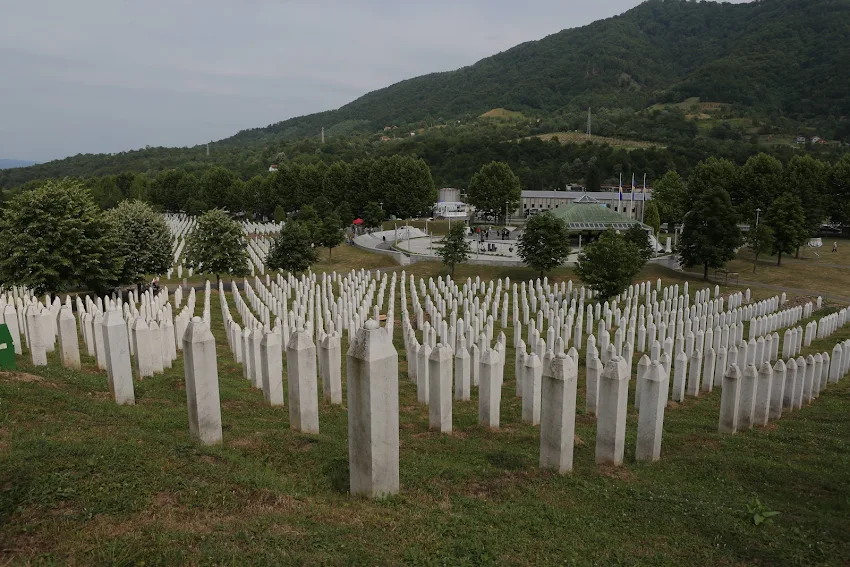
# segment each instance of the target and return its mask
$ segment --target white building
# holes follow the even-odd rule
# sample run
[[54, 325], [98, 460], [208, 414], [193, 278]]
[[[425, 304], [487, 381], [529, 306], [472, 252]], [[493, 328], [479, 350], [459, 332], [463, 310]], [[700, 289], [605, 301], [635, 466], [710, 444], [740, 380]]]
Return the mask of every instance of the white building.
[[435, 218], [441, 218], [457, 220], [465, 220], [468, 218], [472, 208], [462, 201], [462, 197], [459, 189], [451, 188], [441, 188], [439, 192], [438, 202], [435, 204], [433, 213]]
[[523, 220], [529, 216], [542, 212], [558, 209], [585, 197], [605, 206], [617, 213], [621, 213], [637, 220], [643, 220], [645, 203], [651, 200], [651, 189], [644, 193], [638, 188], [634, 194], [624, 188], [621, 195], [618, 190], [610, 191], [591, 192], [581, 191], [534, 191], [528, 190], [522, 191], [522, 196], [519, 208], [511, 213], [511, 219]]

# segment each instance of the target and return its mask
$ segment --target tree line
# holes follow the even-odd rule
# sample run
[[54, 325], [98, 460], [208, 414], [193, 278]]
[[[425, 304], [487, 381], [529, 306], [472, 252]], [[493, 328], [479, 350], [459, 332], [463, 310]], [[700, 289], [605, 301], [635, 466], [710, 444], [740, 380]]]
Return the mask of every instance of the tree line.
[[668, 171], [653, 186], [653, 201], [657, 207], [662, 223], [682, 223], [698, 197], [712, 189], [720, 188], [728, 194], [733, 212], [739, 222], [755, 225], [757, 218], [767, 213], [777, 198], [787, 194], [797, 198], [803, 211], [805, 229], [808, 234], [815, 236], [823, 222], [850, 224], [850, 155], [846, 155], [833, 164], [809, 155], [795, 155], [785, 165], [776, 157], [763, 153], [751, 157], [741, 166], [727, 159], [712, 157], [698, 163], [686, 180], [676, 171]]

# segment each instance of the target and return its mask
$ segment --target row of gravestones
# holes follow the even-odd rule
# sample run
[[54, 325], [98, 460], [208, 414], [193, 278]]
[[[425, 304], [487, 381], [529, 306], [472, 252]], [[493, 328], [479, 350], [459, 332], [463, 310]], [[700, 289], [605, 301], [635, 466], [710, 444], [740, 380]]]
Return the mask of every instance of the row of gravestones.
[[[572, 348], [569, 354], [547, 352], [542, 363], [534, 364], [535, 352], [524, 367], [524, 390], [533, 400], [540, 383], [541, 464], [565, 471], [571, 469], [575, 406], [575, 383], [577, 379], [577, 352]], [[215, 366], [214, 341], [210, 361], [208, 344], [212, 337], [204, 320], [195, 317], [183, 337], [184, 347], [194, 345], [185, 353], [187, 390], [189, 397], [190, 431], [204, 443], [221, 441], [220, 411], [217, 390], [217, 370], [215, 370], [215, 404], [211, 402], [213, 390], [209, 383]], [[624, 359], [614, 353], [608, 360], [597, 388], [598, 402], [597, 461], [622, 463], [625, 421], [625, 409], [630, 371]], [[308, 431], [318, 431], [316, 351], [309, 333], [298, 329], [287, 341], [287, 361], [289, 369], [291, 422], [293, 428]], [[637, 458], [656, 458], [660, 451], [660, 436], [670, 371], [659, 360], [648, 366], [637, 387], [644, 399], [640, 406]], [[391, 335], [376, 322], [370, 320], [358, 330], [351, 345], [357, 345], [362, 334], [383, 342], [383, 348], [375, 344], [375, 351], [391, 352], [395, 363], [391, 373], [387, 364], [380, 366], [383, 375], [390, 373], [395, 376], [395, 463], [380, 467], [384, 472], [374, 473], [374, 463], [355, 465], [359, 453], [352, 452], [352, 493], [391, 494], [393, 483], [376, 482], [377, 477], [394, 479], [395, 491], [398, 483], [397, 446], [397, 355], [391, 343]], [[421, 373], [427, 376], [429, 419], [432, 428], [444, 430], [451, 429], [452, 353], [450, 347], [436, 345], [427, 359], [427, 370]], [[504, 374], [504, 341], [500, 340], [494, 349], [484, 346], [480, 376], [479, 417], [482, 423], [491, 427], [498, 427], [501, 386]], [[348, 359], [349, 373], [349, 407], [352, 408], [352, 394], [361, 401], [360, 414], [349, 416], [356, 423], [365, 419], [367, 424], [379, 423], [385, 432], [394, 420], [385, 412], [373, 412], [377, 407], [371, 397], [362, 398], [352, 387], [351, 380], [356, 377], [356, 366], [369, 357], [368, 353], [350, 349]], [[361, 445], [366, 454], [375, 451], [375, 436], [369, 436]], [[218, 432], [205, 426], [216, 421], [217, 412]], [[403, 315], [408, 335], [412, 328], [408, 319]], [[370, 386], [373, 381], [368, 373], [363, 385]], [[279, 360], [280, 356], [265, 352], [267, 358]], [[112, 390], [114, 373], [107, 368]], [[848, 356], [834, 357], [842, 365]], [[109, 334], [104, 320], [104, 334]], [[735, 375], [731, 365], [728, 375]]]

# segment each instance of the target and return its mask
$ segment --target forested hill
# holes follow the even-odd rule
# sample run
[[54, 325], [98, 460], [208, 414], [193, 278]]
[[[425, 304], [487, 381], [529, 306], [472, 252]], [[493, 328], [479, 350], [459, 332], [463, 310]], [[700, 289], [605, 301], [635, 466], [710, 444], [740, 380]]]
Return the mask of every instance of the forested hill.
[[[215, 163], [231, 168], [244, 178], [266, 171], [270, 163], [293, 158], [285, 143], [308, 137], [315, 139], [323, 126], [329, 140], [360, 136], [360, 142], [373, 142], [384, 126], [399, 125], [400, 131], [438, 124], [474, 124], [480, 114], [499, 107], [521, 112], [527, 126], [542, 118], [536, 130], [519, 132], [516, 137], [548, 131], [583, 129], [583, 111], [592, 106], [605, 135], [689, 145], [697, 128], [668, 127], [652, 130], [647, 108], [658, 103], [677, 103], [692, 97], [723, 104], [748, 120], [752, 130], [741, 129], [737, 137], [773, 133], [780, 127], [787, 136], [800, 125], [809, 125], [819, 136], [850, 137], [850, 87], [846, 66], [850, 58], [850, 0], [765, 0], [741, 4], [668, 0], [649, 0], [624, 14], [523, 44], [456, 71], [426, 75], [374, 91], [336, 110], [286, 120], [263, 128], [248, 129], [211, 145], [212, 158], [205, 158], [205, 148], [153, 148], [111, 155], [81, 155], [24, 169], [0, 171], [0, 187], [12, 187], [36, 178], [112, 174], [127, 170], [152, 173], [177, 166], [196, 171]], [[687, 134], [688, 140], [669, 138], [670, 131]], [[363, 152], [388, 151], [371, 149], [368, 143], [360, 145]], [[774, 130], [754, 132], [767, 122]]]
[[[847, 31], [850, 27], [850, 3], [845, 0], [767, 0], [742, 4], [665, 0], [650, 0], [623, 14], [582, 27], [565, 30], [537, 41], [525, 43], [461, 69], [414, 78], [368, 94], [334, 112], [287, 120], [259, 131], [290, 135], [314, 134], [317, 128], [349, 120], [368, 121], [374, 129], [389, 124], [476, 116], [492, 108], [503, 107], [533, 115], [594, 107], [645, 108], [655, 102], [677, 102], [693, 95], [706, 100], [757, 107], [765, 111], [795, 116], [820, 115], [844, 116], [850, 114], [850, 87], [845, 66], [850, 57]], [[239, 133], [233, 140], [252, 136], [257, 130]]]

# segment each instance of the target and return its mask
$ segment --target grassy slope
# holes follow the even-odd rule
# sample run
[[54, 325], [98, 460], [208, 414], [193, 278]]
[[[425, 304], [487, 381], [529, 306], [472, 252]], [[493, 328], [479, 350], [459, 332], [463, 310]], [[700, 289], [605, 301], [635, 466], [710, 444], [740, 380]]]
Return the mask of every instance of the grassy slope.
[[[777, 266], [777, 257], [762, 255], [757, 262], [756, 271], [753, 273], [753, 257], [751, 252], [745, 248], [740, 251], [736, 259], [729, 263], [728, 269], [739, 273], [740, 280], [754, 281], [767, 284], [802, 289], [810, 289], [815, 295], [820, 294], [827, 296], [850, 297], [850, 239], [823, 238], [823, 247], [818, 249], [801, 248], [801, 258], [797, 259], [792, 256], [783, 255], [782, 264]], [[835, 254], [831, 252], [832, 242], [838, 242], [838, 250]]]
[[[650, 465], [633, 462], [637, 413], [629, 409], [625, 468], [598, 468], [593, 461], [595, 421], [584, 414], [584, 369], [580, 367], [575, 472], [563, 477], [537, 469], [539, 428], [520, 423], [521, 405], [514, 396], [513, 351], [509, 348], [502, 402], [502, 430], [487, 431], [477, 425], [476, 388], [471, 403], [454, 403], [454, 435], [448, 436], [427, 432], [427, 409], [416, 403], [415, 385], [406, 379], [406, 365], [400, 339], [401, 495], [381, 503], [347, 496], [347, 425], [345, 409], [320, 402], [320, 435], [302, 435], [288, 430], [288, 410], [264, 407], [261, 393], [251, 389], [227, 350], [216, 296], [211, 303], [218, 352], [225, 445], [213, 448], [199, 448], [188, 439], [181, 359], [165, 374], [136, 383], [137, 407], [116, 407], [109, 401], [105, 376], [86, 358], [84, 373], [61, 370], [52, 354], [49, 368], [22, 367], [40, 379], [0, 376], [0, 562], [48, 564], [329, 564], [641, 564], [840, 563], [850, 561], [847, 519], [850, 512], [849, 379], [831, 387], [813, 404], [764, 429], [733, 436], [717, 435], [718, 391], [667, 410], [662, 462]], [[770, 526], [753, 527], [739, 511], [755, 495], [780, 514]], [[847, 329], [814, 347], [822, 350], [850, 333]]]

